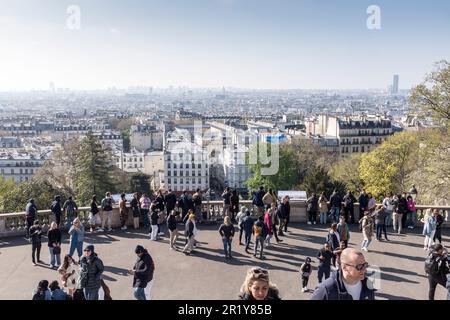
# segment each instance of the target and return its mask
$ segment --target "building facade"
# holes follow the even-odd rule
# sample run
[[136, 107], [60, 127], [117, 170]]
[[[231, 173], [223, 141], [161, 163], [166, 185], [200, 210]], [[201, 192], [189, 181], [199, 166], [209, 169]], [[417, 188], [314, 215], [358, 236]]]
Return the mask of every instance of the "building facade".
[[315, 141], [320, 145], [324, 146], [331, 151], [338, 151], [341, 156], [346, 156], [355, 153], [362, 153], [369, 152], [386, 140], [393, 132], [392, 124], [390, 119], [379, 116], [369, 116], [363, 115], [358, 117], [354, 116], [338, 117], [326, 114], [319, 114], [316, 118], [306, 120], [305, 125], [306, 129], [305, 133], [306, 137]]
[[134, 148], [140, 151], [154, 151], [163, 149], [163, 135], [164, 135], [163, 131], [155, 126], [141, 125], [131, 126], [130, 135], [130, 140], [131, 148]]
[[198, 188], [205, 190], [209, 189], [209, 167], [208, 154], [199, 146], [183, 139], [170, 139], [167, 144], [164, 151], [164, 179], [161, 184], [166, 190], [170, 189], [176, 192], [185, 190], [190, 191], [194, 191]]
[[5, 180], [13, 179], [16, 184], [30, 180], [37, 171], [45, 162], [45, 157], [28, 153], [20, 153], [8, 154], [4, 153], [0, 155], [0, 174]]

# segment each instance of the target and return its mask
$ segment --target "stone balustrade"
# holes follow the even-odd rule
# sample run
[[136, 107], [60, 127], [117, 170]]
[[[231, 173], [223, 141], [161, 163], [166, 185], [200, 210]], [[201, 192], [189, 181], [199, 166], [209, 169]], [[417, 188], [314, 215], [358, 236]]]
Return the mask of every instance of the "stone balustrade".
[[[26, 226], [25, 211], [18, 213], [12, 213], [0, 214], [0, 238], [19, 236], [24, 236], [26, 233]], [[216, 223], [222, 223], [224, 217], [223, 212], [223, 201], [204, 201], [202, 208], [203, 215], [207, 223], [213, 224]], [[290, 221], [294, 223], [304, 223], [308, 220], [306, 209], [306, 203], [303, 201], [290, 201], [291, 211]], [[437, 208], [446, 219], [444, 228], [450, 228], [449, 218], [450, 206], [437, 206], [417, 205], [417, 212], [419, 220], [428, 208]], [[54, 218], [50, 210], [40, 210], [38, 213], [38, 218], [44, 231], [46, 232]], [[78, 209], [78, 216], [83, 224], [87, 227], [89, 222], [89, 215], [90, 207], [83, 207]], [[114, 207], [111, 213], [111, 224], [113, 228], [120, 227], [120, 219], [118, 207]], [[250, 200], [240, 200], [240, 206], [246, 206], [250, 211], [252, 216], [255, 217], [258, 215], [256, 209]], [[133, 226], [133, 220], [131, 212], [128, 216], [127, 226]], [[355, 217], [359, 217], [359, 204], [356, 203], [354, 209]], [[66, 229], [67, 225], [66, 217], [63, 217], [63, 229]], [[419, 226], [422, 223], [418, 222]]]

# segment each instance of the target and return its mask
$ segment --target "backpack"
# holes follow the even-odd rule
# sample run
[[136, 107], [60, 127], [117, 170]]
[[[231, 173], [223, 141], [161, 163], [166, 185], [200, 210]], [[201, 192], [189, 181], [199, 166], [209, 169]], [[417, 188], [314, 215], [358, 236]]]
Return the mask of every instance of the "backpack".
[[272, 224], [276, 226], [278, 226], [280, 224], [280, 220], [278, 216], [277, 212], [273, 212], [272, 215]]
[[434, 254], [430, 254], [425, 261], [424, 270], [425, 268], [425, 273], [430, 275], [433, 276], [438, 274], [439, 270], [438, 262], [436, 258], [432, 255]]
[[150, 267], [149, 271], [147, 275], [147, 278], [144, 280], [146, 280], [148, 284], [149, 283], [153, 280], [154, 276], [155, 266], [154, 260], [150, 255]]
[[112, 211], [113, 207], [112, 209], [112, 203], [111, 198], [105, 198], [103, 203], [102, 208], [105, 211]]
[[255, 237], [261, 236], [262, 234], [262, 227], [258, 226], [259, 225], [254, 225], [254, 231]]
[[33, 295], [32, 300], [45, 300], [45, 292], [44, 292], [40, 290], [39, 290]]
[[345, 207], [348, 208], [349, 208], [352, 203], [352, 199], [350, 197], [346, 197], [345, 202]]

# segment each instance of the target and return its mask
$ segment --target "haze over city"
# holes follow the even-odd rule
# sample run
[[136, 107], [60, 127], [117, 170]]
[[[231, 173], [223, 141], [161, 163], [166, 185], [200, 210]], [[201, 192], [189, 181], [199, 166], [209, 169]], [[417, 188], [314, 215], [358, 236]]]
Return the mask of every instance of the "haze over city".
[[[441, 41], [450, 35], [450, 2], [441, 0], [428, 2], [418, 1], [357, 0], [343, 1], [267, 1], [216, 0], [170, 1], [155, 0], [147, 1], [26, 1], [22, 0], [12, 1], [0, 0], [0, 49], [2, 56], [0, 63], [0, 91], [40, 89], [48, 89], [49, 81], [70, 89], [102, 89], [113, 86], [121, 88], [139, 85], [158, 87], [178, 86], [201, 87], [230, 87], [265, 89], [350, 89], [385, 88], [392, 83], [392, 74], [401, 74], [400, 89], [408, 89], [420, 82], [436, 61], [449, 57], [450, 41]], [[381, 29], [369, 30], [366, 23], [370, 15], [365, 11], [372, 4], [379, 5]], [[66, 22], [72, 15], [66, 11], [70, 5], [78, 5], [80, 12], [80, 29], [70, 30]]]

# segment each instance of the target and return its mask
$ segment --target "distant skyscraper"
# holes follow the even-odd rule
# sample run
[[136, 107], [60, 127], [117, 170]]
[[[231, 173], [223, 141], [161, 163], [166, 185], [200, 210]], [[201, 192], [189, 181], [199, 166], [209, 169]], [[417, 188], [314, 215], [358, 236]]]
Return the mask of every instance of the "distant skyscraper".
[[399, 75], [394, 75], [393, 82], [392, 90], [392, 94], [398, 94], [399, 92]]
[[57, 90], [55, 90], [55, 86], [54, 82], [49, 82], [49, 91], [53, 93]]

